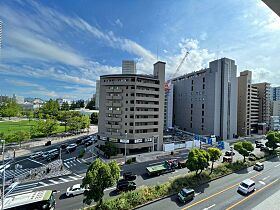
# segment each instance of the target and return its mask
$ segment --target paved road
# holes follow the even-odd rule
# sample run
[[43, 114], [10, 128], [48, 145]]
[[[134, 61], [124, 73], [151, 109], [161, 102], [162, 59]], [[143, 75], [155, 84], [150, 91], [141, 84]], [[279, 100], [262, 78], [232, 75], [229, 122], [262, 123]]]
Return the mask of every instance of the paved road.
[[[265, 162], [265, 169], [261, 172], [254, 171], [252, 167], [242, 171], [230, 175], [212, 182], [206, 184], [199, 187], [195, 189], [196, 195], [194, 199], [190, 202], [184, 205], [177, 200], [177, 196], [173, 196], [154, 203], [139, 209], [144, 210], [151, 210], [162, 209], [160, 210], [180, 209], [184, 210], [189, 209], [213, 210], [228, 209], [252, 209], [272, 194], [279, 190], [280, 184], [279, 178], [280, 170], [280, 159], [278, 158], [273, 159], [273, 160]], [[248, 196], [241, 195], [237, 191], [238, 186], [241, 181], [248, 178], [252, 178], [256, 183], [256, 191]]]

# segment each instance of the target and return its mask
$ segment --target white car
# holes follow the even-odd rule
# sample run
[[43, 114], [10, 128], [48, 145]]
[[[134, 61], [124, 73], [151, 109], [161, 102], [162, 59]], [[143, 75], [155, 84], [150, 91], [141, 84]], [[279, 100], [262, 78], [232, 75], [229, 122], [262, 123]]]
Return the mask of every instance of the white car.
[[73, 144], [69, 144], [66, 148], [66, 149], [69, 153], [75, 151], [77, 147], [77, 144], [75, 143], [71, 143]]
[[66, 196], [70, 197], [71, 196], [80, 195], [78, 194], [82, 194], [88, 189], [82, 188], [81, 189], [81, 184], [76, 184], [71, 187], [67, 188], [66, 195]]
[[242, 193], [247, 195], [248, 194], [254, 191], [255, 189], [255, 183], [254, 181], [250, 179], [245, 179], [247, 180], [242, 181], [239, 186], [238, 189], [238, 191]]
[[35, 159], [41, 157], [42, 157], [43, 153], [42, 151], [38, 152], [37, 152], [31, 155], [30, 156], [31, 159]]

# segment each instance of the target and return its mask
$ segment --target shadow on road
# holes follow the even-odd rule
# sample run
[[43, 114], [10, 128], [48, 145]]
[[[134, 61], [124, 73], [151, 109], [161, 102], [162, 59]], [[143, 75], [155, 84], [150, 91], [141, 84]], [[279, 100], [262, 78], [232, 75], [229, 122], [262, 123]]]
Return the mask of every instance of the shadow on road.
[[184, 203], [180, 202], [178, 198], [177, 194], [170, 197], [170, 199], [171, 201], [176, 203], [178, 207], [182, 207], [189, 202]]
[[70, 198], [66, 196], [66, 193], [64, 193], [60, 195], [59, 200], [63, 200], [68, 198]]
[[111, 197], [119, 195], [120, 194], [116, 191], [118, 190], [114, 190], [110, 192], [109, 195]]

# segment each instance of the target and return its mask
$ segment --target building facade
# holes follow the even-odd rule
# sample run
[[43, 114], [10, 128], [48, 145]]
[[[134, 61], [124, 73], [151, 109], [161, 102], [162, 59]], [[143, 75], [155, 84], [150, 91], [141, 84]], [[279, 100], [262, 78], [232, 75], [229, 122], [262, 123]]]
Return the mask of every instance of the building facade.
[[271, 108], [271, 116], [280, 116], [280, 101], [272, 101], [271, 104], [272, 105]]
[[96, 87], [95, 102], [95, 107], [98, 111], [99, 108], [99, 104], [100, 94], [100, 80], [96, 80]]
[[271, 90], [271, 97], [272, 101], [280, 101], [280, 87], [272, 87]]
[[162, 150], [163, 138], [164, 104], [165, 62], [157, 62], [154, 66], [154, 72], [152, 76], [148, 75], [132, 74], [125, 74], [105, 75], [100, 77], [100, 92], [99, 111], [98, 134], [98, 144], [101, 145], [108, 141], [112, 143], [118, 148], [120, 152], [124, 153], [125, 145], [127, 149], [127, 153], [154, 151], [155, 150]]
[[122, 63], [122, 74], [136, 74], [136, 62], [132, 60], [123, 60]]
[[170, 82], [169, 81], [165, 83], [165, 94], [164, 111], [164, 129], [173, 128], [173, 99], [174, 85]]
[[270, 130], [275, 131], [279, 131], [280, 129], [280, 117], [278, 116], [271, 116], [270, 119]]
[[236, 76], [237, 74], [237, 66], [235, 65], [235, 61], [227, 58], [224, 58], [210, 62], [209, 68], [198, 71], [181, 76], [172, 80], [174, 87], [174, 126], [178, 127], [183, 130], [197, 134], [204, 135], [216, 135], [223, 139], [229, 139], [237, 135], [237, 97], [238, 91], [237, 87], [238, 81]]
[[253, 86], [252, 83], [252, 72], [247, 70], [246, 71], [240, 72], [240, 76], [238, 78], [238, 107], [237, 134], [240, 136], [247, 136], [252, 134], [250, 133], [257, 133], [257, 129], [259, 120], [259, 102], [258, 91], [257, 87]]

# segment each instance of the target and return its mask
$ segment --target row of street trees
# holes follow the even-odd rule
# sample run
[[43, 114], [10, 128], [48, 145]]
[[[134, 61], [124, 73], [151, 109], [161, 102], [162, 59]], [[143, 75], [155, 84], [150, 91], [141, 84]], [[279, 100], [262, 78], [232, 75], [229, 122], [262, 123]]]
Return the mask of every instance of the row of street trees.
[[0, 103], [0, 117], [9, 117], [9, 119], [12, 117], [16, 117], [21, 115], [21, 111], [22, 111], [21, 107], [17, 104], [15, 100], [11, 99], [8, 100], [4, 102]]

